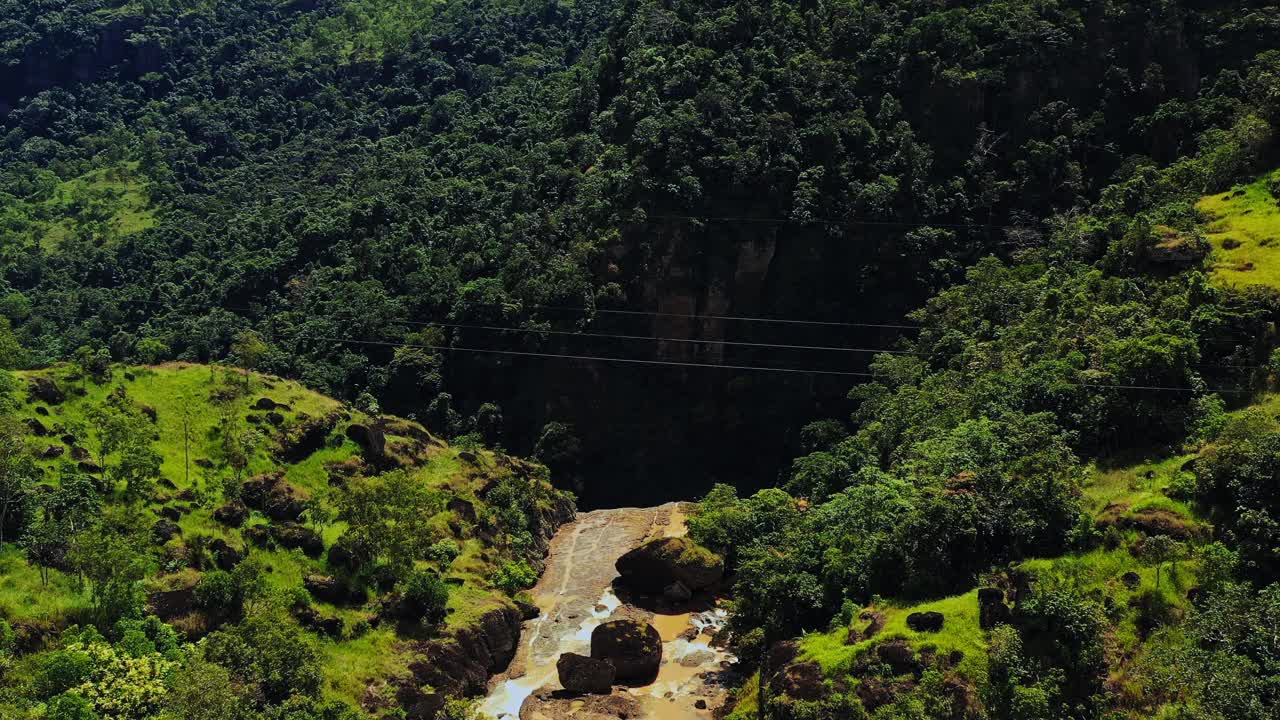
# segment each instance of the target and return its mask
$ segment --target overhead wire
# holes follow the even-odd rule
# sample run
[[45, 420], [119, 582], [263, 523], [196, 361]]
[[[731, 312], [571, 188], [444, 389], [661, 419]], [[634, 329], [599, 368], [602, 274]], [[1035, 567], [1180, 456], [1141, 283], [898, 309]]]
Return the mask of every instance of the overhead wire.
[[[904, 350], [828, 346], [662, 337], [506, 327], [434, 321], [390, 320], [391, 324], [444, 327], [499, 332], [509, 332], [603, 339], [638, 340], [694, 344], [817, 351], [926, 356], [922, 353]], [[693, 363], [586, 355], [542, 353], [484, 348], [472, 348], [336, 338], [324, 338], [329, 341], [375, 345], [414, 347], [425, 349], [520, 356], [535, 356], [650, 365], [669, 365], [685, 367], [717, 367], [729, 369], [867, 377], [876, 377], [872, 373], [711, 363]], [[736, 320], [811, 325], [826, 325], [908, 329], [923, 329], [918, 326], [833, 322], [759, 317], [691, 315], [648, 311], [598, 310], [598, 312], [634, 315]], [[1067, 383], [1083, 387], [1138, 390], [1200, 392], [1194, 388], [1114, 384]], [[1200, 363], [1192, 366], [1255, 370], [1266, 369], [1261, 365], [1247, 365]], [[126, 302], [168, 306], [173, 303], [129, 298]], [[529, 305], [533, 308], [591, 311], [591, 308], [569, 308], [558, 306]], [[1208, 392], [1245, 393], [1252, 391], [1245, 390], [1208, 388]], [[254, 312], [254, 308], [231, 306], [218, 306], [224, 309]]]
[[[633, 364], [776, 372], [800, 374], [846, 376], [876, 378], [875, 373], [723, 364], [719, 363], [693, 363], [685, 362], [568, 354], [467, 347], [368, 340], [323, 336], [299, 336], [293, 339], [389, 347], [400, 347], [428, 349], [444, 352], [462, 352], [529, 357], [533, 357]], [[1179, 392], [1213, 392], [1237, 394], [1252, 394], [1252, 390], [1220, 388], [1201, 388], [1105, 383], [1082, 383], [1064, 382], [1058, 384], [1086, 388]]]

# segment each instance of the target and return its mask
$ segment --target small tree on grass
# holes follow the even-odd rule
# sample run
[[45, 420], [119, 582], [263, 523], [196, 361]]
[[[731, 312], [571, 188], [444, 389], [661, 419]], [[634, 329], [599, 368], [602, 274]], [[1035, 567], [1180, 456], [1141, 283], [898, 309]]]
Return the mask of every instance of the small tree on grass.
[[22, 513], [28, 505], [31, 495], [31, 490], [37, 480], [39, 470], [26, 444], [22, 427], [13, 417], [0, 417], [0, 545], [5, 541], [5, 530], [10, 520]]
[[401, 588], [401, 609], [404, 617], [421, 619], [424, 624], [434, 624], [443, 620], [446, 614], [449, 595], [449, 587], [437, 573], [423, 570], [414, 570], [403, 582]]
[[179, 396], [180, 408], [181, 431], [184, 453], [184, 474], [186, 487], [191, 487], [190, 467], [191, 463], [190, 454], [191, 443], [195, 439], [193, 403], [189, 394], [183, 393]]
[[1176, 563], [1185, 551], [1183, 544], [1166, 535], [1148, 536], [1142, 543], [1141, 555], [1144, 560], [1154, 566], [1156, 570], [1156, 589], [1160, 589], [1161, 567], [1167, 563]]
[[68, 529], [65, 522], [51, 516], [41, 508], [35, 521], [30, 524], [24, 537], [23, 543], [28, 563], [38, 568], [43, 586], [48, 586], [51, 570], [64, 567], [69, 548], [68, 537]]
[[250, 371], [256, 369], [261, 360], [268, 350], [267, 344], [258, 333], [251, 331], [244, 331], [238, 335], [231, 349], [237, 363], [243, 370], [244, 387], [246, 391], [250, 388]]

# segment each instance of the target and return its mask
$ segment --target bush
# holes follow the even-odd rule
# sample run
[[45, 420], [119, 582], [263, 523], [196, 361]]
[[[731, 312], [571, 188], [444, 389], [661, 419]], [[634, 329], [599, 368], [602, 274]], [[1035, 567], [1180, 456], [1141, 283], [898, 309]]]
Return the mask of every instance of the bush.
[[426, 555], [427, 559], [445, 566], [451, 564], [461, 553], [461, 549], [457, 543], [451, 539], [445, 539], [435, 543], [428, 548]]
[[198, 606], [212, 614], [223, 616], [231, 616], [238, 615], [241, 609], [242, 600], [238, 584], [230, 573], [220, 570], [206, 573], [195, 588], [195, 599]]
[[77, 694], [71, 693], [66, 693], [55, 698], [50, 702], [45, 717], [49, 720], [98, 720], [99, 717], [88, 700]]
[[436, 623], [442, 621], [446, 615], [449, 592], [449, 587], [438, 574], [428, 571], [413, 571], [401, 586], [401, 615], [407, 619], [419, 619], [428, 623]]
[[512, 594], [532, 586], [537, 580], [539, 574], [526, 562], [522, 560], [505, 563], [497, 572], [494, 579], [494, 585], [508, 594]]
[[91, 673], [93, 666], [93, 660], [86, 652], [76, 649], [65, 649], [52, 652], [39, 657], [34, 679], [34, 688], [38, 698], [51, 698], [81, 684]]

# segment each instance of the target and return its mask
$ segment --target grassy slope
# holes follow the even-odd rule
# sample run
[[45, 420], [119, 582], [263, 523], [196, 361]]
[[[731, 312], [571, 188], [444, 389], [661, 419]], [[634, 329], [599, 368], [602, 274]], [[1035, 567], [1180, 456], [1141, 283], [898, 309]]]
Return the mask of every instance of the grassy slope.
[[[1197, 209], [1209, 219], [1210, 223], [1206, 229], [1207, 235], [1214, 248], [1212, 267], [1214, 278], [1219, 282], [1230, 285], [1262, 284], [1280, 288], [1280, 202], [1269, 189], [1270, 182], [1280, 174], [1278, 170], [1247, 185], [1237, 187], [1228, 192], [1203, 197], [1196, 205]], [[1238, 245], [1230, 249], [1226, 245]]]
[[136, 162], [127, 162], [91, 171], [80, 176], [59, 182], [50, 189], [47, 199], [37, 200], [9, 199], [7, 207], [0, 204], [0, 223], [15, 235], [50, 250], [81, 231], [91, 238], [108, 241], [140, 232], [156, 225], [155, 213]]
[[[162, 475], [176, 486], [168, 495], [191, 489], [200, 493], [180, 522], [185, 539], [200, 534], [224, 538], [235, 547], [246, 547], [241, 531], [227, 528], [213, 520], [213, 510], [222, 503], [220, 476], [229, 476], [215, 432], [220, 414], [208, 398], [220, 372], [206, 366], [177, 363], [147, 368], [114, 369], [111, 380], [100, 385], [75, 379], [67, 366], [18, 374], [22, 377], [43, 376], [53, 378], [67, 393], [69, 400], [55, 407], [25, 400], [18, 416], [38, 419], [55, 432], [53, 436], [31, 439], [36, 450], [63, 444], [58, 435], [87, 423], [86, 410], [121, 385], [133, 401], [156, 409], [156, 448], [163, 457]], [[355, 704], [369, 684], [403, 671], [408, 661], [408, 646], [390, 629], [378, 628], [361, 637], [340, 640], [316, 639], [326, 662], [327, 691]], [[38, 572], [28, 566], [17, 548], [0, 547], [0, 613], [9, 618], [59, 626], [69, 623], [87, 606], [87, 597], [76, 591], [69, 579], [55, 572], [51, 588], [41, 588]], [[511, 604], [509, 599], [490, 585], [495, 561], [482, 559], [485, 546], [476, 538], [458, 538], [465, 552], [448, 570], [448, 575], [464, 582], [451, 593], [448, 627], [460, 627], [475, 621], [485, 611]], [[368, 421], [366, 415], [287, 380], [251, 375], [250, 391], [236, 401], [242, 428], [261, 427], [266, 434], [275, 430], [268, 424], [250, 425], [247, 418], [261, 414], [250, 407], [261, 396], [286, 404], [284, 429], [296, 424], [303, 416], [320, 417], [337, 410], [350, 415], [350, 422]], [[416, 478], [484, 508], [476, 492], [497, 472], [493, 455], [481, 451], [475, 464], [461, 459], [457, 449], [434, 442], [426, 462], [409, 469]], [[358, 446], [341, 434], [346, 420], [334, 431], [341, 444], [331, 444], [296, 464], [284, 464], [273, 455], [273, 442], [265, 439], [254, 452], [244, 476], [283, 469], [289, 482], [310, 493], [324, 492], [329, 485], [325, 464], [351, 459], [359, 454]], [[269, 560], [272, 584], [279, 588], [299, 587], [306, 574], [327, 572], [323, 558], [310, 559], [298, 551], [255, 549]], [[189, 479], [183, 459], [182, 422], [184, 404], [188, 405], [194, 431], [190, 458], [210, 461], [215, 469], [206, 471], [192, 463]], [[340, 608], [316, 601], [313, 605], [324, 615], [340, 615], [350, 626], [373, 615], [365, 608]], [[64, 459], [41, 461], [49, 482], [56, 482], [55, 469]], [[337, 522], [322, 533], [329, 546], [345, 529]], [[447, 532], [449, 513], [443, 513], [432, 522]], [[268, 522], [256, 511], [245, 527]], [[408, 439], [388, 434], [390, 449]], [[178, 578], [181, 573], [153, 580], [157, 586]], [[37, 414], [42, 405], [47, 415]]]
[[[987, 637], [978, 624], [977, 587], [961, 595], [914, 604], [883, 601], [871, 608], [885, 615], [885, 628], [872, 639], [846, 645], [847, 628], [811, 633], [800, 639], [803, 659], [818, 661], [829, 678], [845, 677], [856, 661], [882, 640], [905, 637], [917, 651], [931, 645], [941, 656], [957, 649], [965, 654], [957, 670], [981, 687], [986, 673]], [[1138, 628], [1138, 612], [1129, 602], [1156, 587], [1156, 569], [1135, 559], [1124, 547], [1024, 561], [1020, 566], [1041, 578], [1072, 585], [1087, 594], [1100, 592], [1113, 598], [1114, 605], [1108, 616], [1111, 628], [1105, 641], [1113, 673], [1108, 681], [1134, 713], [1130, 717], [1149, 717], [1154, 708], [1141, 706], [1143, 692], [1127, 685], [1127, 672], [1160, 638], [1144, 640]], [[1099, 519], [1114, 505], [1128, 508], [1121, 516], [1149, 508], [1168, 510], [1193, 525], [1198, 522], [1194, 508], [1165, 494], [1192, 454], [1164, 455], [1157, 453], [1151, 458], [1135, 458], [1094, 469], [1084, 491], [1085, 507]], [[1180, 614], [1188, 609], [1186, 591], [1195, 585], [1196, 563], [1188, 559], [1162, 572], [1159, 594]], [[940, 611], [947, 620], [939, 633], [919, 633], [906, 626], [906, 617], [913, 612]], [[758, 678], [752, 678], [739, 692], [740, 701], [729, 720], [754, 720]], [[1131, 571], [1141, 577], [1137, 588], [1129, 589], [1120, 578]], [[1280, 396], [1269, 396], [1261, 406], [1280, 410]], [[1138, 531], [1124, 530], [1125, 540], [1134, 540]], [[855, 621], [856, 628], [867, 622]]]
[[[1137, 624], [1138, 612], [1128, 604], [1143, 593], [1156, 590], [1156, 569], [1140, 562], [1122, 548], [1025, 561], [1021, 567], [1041, 577], [1075, 586], [1087, 593], [1099, 592], [1113, 599], [1107, 648], [1112, 675], [1108, 681], [1134, 717], [1147, 717], [1158, 709], [1143, 706], [1141, 688], [1129, 688], [1127, 670], [1163, 638], [1157, 634], [1144, 639]], [[986, 636], [978, 626], [976, 589], [958, 596], [911, 605], [886, 601], [873, 608], [886, 616], [886, 626], [876, 638], [846, 646], [846, 628], [806, 635], [800, 642], [805, 658], [818, 661], [829, 678], [844, 675], [857, 659], [881, 639], [906, 638], [917, 649], [930, 644], [942, 651], [960, 650], [966, 654], [959, 671], [979, 681], [985, 676]], [[1280, 202], [1269, 189], [1280, 175], [1280, 169], [1232, 191], [1203, 197], [1196, 206], [1210, 224], [1204, 229], [1214, 248], [1211, 273], [1218, 283], [1238, 285], [1264, 284], [1280, 288]], [[1145, 457], [1116, 458], [1094, 469], [1084, 491], [1085, 508], [1096, 518], [1125, 519], [1143, 511], [1164, 510], [1192, 526], [1201, 523], [1194, 507], [1165, 493], [1185, 477], [1184, 465], [1196, 455], [1156, 453]], [[1196, 562], [1184, 561], [1163, 573], [1158, 593], [1180, 614], [1187, 610], [1186, 590], [1195, 585]], [[907, 614], [932, 610], [944, 613], [947, 622], [940, 633], [918, 633], [905, 626]], [[741, 699], [730, 720], [755, 718], [757, 677], [740, 691]], [[1270, 395], [1254, 406], [1280, 414], [1280, 395]], [[1141, 577], [1137, 588], [1129, 589], [1119, 579], [1130, 571]], [[1124, 530], [1125, 540], [1136, 538], [1137, 531]]]
[[295, 51], [299, 57], [311, 58], [320, 55], [332, 55], [345, 62], [357, 59], [379, 59], [387, 48], [401, 47], [407, 43], [413, 34], [424, 32], [429, 26], [439, 0], [346, 0], [343, 12], [315, 21], [307, 33], [307, 38], [296, 46]]

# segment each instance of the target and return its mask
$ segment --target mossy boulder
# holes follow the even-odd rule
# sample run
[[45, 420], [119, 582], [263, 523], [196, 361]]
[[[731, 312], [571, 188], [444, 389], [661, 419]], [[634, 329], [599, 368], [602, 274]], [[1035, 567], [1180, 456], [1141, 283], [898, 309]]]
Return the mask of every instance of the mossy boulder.
[[35, 377], [28, 380], [28, 392], [31, 399], [42, 401], [50, 405], [58, 405], [65, 401], [65, 395], [53, 380], [43, 377]]
[[557, 660], [557, 670], [560, 683], [565, 690], [578, 693], [608, 694], [611, 690], [616, 676], [616, 670], [611, 660], [594, 658], [566, 652]]
[[282, 547], [288, 549], [301, 549], [306, 556], [314, 558], [319, 557], [324, 551], [324, 545], [320, 536], [314, 531], [304, 526], [294, 523], [286, 523], [271, 526], [271, 537]]
[[723, 578], [724, 566], [722, 558], [687, 537], [654, 539], [627, 553], [618, 559], [616, 567], [626, 585], [642, 592], [659, 594], [675, 583], [679, 583], [693, 593], [715, 586]]
[[284, 472], [277, 471], [252, 478], [244, 482], [242, 488], [242, 499], [247, 506], [258, 510], [273, 520], [281, 522], [295, 522], [299, 520], [305, 509], [304, 503], [305, 497], [304, 493], [283, 480]]
[[215, 509], [213, 514], [215, 519], [219, 522], [230, 527], [237, 528], [243, 525], [248, 519], [250, 515], [250, 510], [244, 503], [238, 500], [232, 500]]
[[645, 685], [653, 682], [657, 675], [661, 664], [663, 648], [660, 634], [653, 626], [639, 621], [624, 619], [604, 623], [594, 629], [591, 638], [591, 658], [611, 661], [616, 670], [615, 682], [630, 685]]

